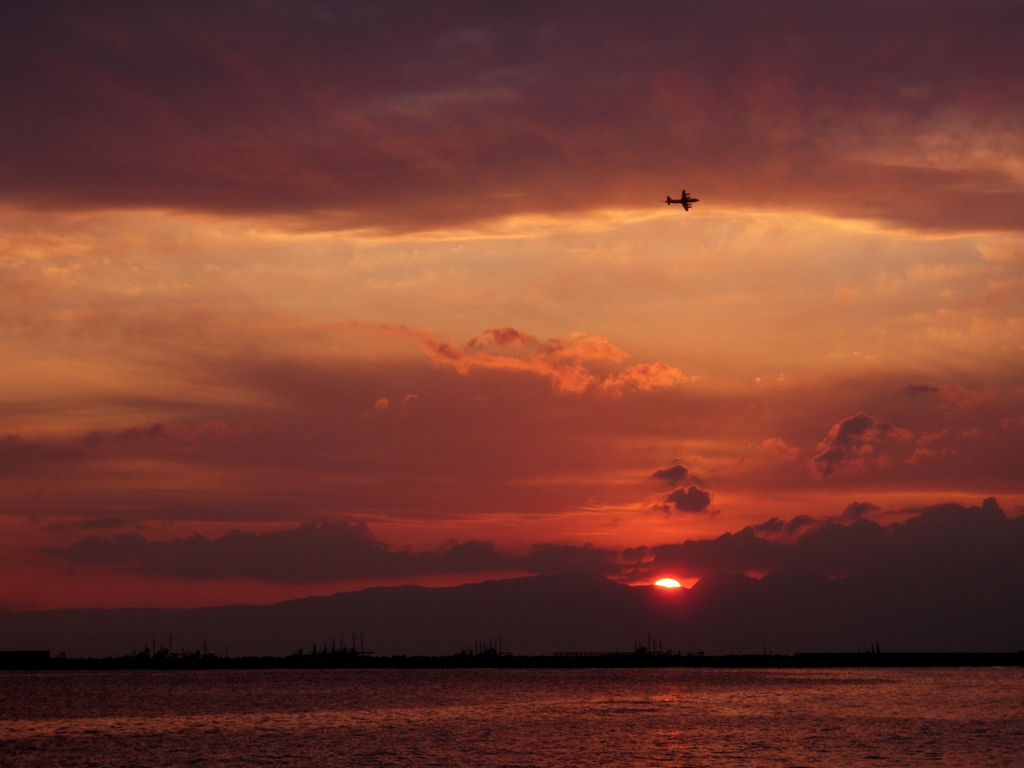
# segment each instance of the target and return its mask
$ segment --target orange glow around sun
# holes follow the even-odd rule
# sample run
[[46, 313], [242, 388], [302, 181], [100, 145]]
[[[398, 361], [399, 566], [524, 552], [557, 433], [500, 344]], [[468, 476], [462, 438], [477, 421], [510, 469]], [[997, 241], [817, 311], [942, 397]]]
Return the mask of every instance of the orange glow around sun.
[[680, 588], [682, 586], [678, 580], [671, 578], [663, 578], [656, 581], [655, 585], [660, 587], [673, 589]]

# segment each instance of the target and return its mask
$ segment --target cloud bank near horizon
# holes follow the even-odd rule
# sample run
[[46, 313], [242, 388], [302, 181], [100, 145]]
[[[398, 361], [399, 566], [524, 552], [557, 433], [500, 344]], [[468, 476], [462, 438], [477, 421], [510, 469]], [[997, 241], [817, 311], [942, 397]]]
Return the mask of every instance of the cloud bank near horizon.
[[108, 538], [92, 535], [46, 553], [76, 567], [114, 568], [134, 573], [200, 581], [237, 578], [271, 582], [312, 583], [374, 578], [396, 578], [462, 574], [481, 574], [589, 572], [632, 583], [649, 583], [659, 577], [698, 578], [724, 574], [800, 571], [835, 578], [899, 572], [918, 580], [935, 577], [937, 585], [982, 574], [1024, 585], [1024, 565], [1017, 556], [1024, 548], [1024, 514], [1009, 518], [992, 497], [976, 507], [948, 504], [901, 511], [901, 522], [881, 523], [864, 515], [879, 512], [877, 505], [856, 501], [840, 516], [818, 519], [802, 516], [786, 521], [776, 518], [710, 539], [619, 550], [592, 546], [536, 544], [525, 554], [504, 553], [492, 543], [480, 541], [451, 542], [430, 551], [390, 547], [374, 536], [363, 522], [316, 521], [273, 532], [257, 533], [234, 530], [214, 540], [197, 534], [168, 541], [149, 539], [138, 533], [120, 533]]

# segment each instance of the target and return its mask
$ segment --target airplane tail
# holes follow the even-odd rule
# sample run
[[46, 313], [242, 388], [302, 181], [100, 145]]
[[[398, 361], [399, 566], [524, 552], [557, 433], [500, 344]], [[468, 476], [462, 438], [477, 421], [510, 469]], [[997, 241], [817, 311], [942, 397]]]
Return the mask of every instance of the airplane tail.
[[667, 205], [669, 205], [671, 204], [671, 200], [670, 196], [666, 196], [666, 200], [665, 201]]

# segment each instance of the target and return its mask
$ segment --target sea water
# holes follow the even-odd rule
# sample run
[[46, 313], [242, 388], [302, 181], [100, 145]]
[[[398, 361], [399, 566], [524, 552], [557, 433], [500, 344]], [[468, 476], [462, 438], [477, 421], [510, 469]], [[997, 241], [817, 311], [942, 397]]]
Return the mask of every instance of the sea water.
[[739, 670], [685, 669], [559, 670], [313, 670], [49, 672], [0, 672], [0, 765], [7, 766], [677, 766], [1024, 766], [1024, 670], [1017, 668], [978, 669]]

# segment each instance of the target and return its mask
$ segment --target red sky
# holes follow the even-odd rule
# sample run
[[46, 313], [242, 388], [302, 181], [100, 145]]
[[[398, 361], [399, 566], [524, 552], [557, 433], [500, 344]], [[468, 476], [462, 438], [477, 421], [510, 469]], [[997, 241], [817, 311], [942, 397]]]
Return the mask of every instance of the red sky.
[[[699, 576], [720, 561], [665, 561], [671, 573], [646, 572], [629, 553], [748, 530], [774, 542], [864, 518], [889, 526], [937, 503], [978, 507], [989, 496], [1012, 518], [1024, 501], [1024, 16], [1020, 3], [660, 3], [569, 6], [454, 3], [425, 6], [315, 2], [254, 4], [31, 3], [0, 10], [0, 608], [262, 602], [371, 584], [447, 583], [584, 566], [627, 580]], [[688, 213], [658, 201], [684, 187], [701, 201]], [[816, 523], [746, 528], [806, 516]], [[720, 564], [757, 572], [753, 560]]]

